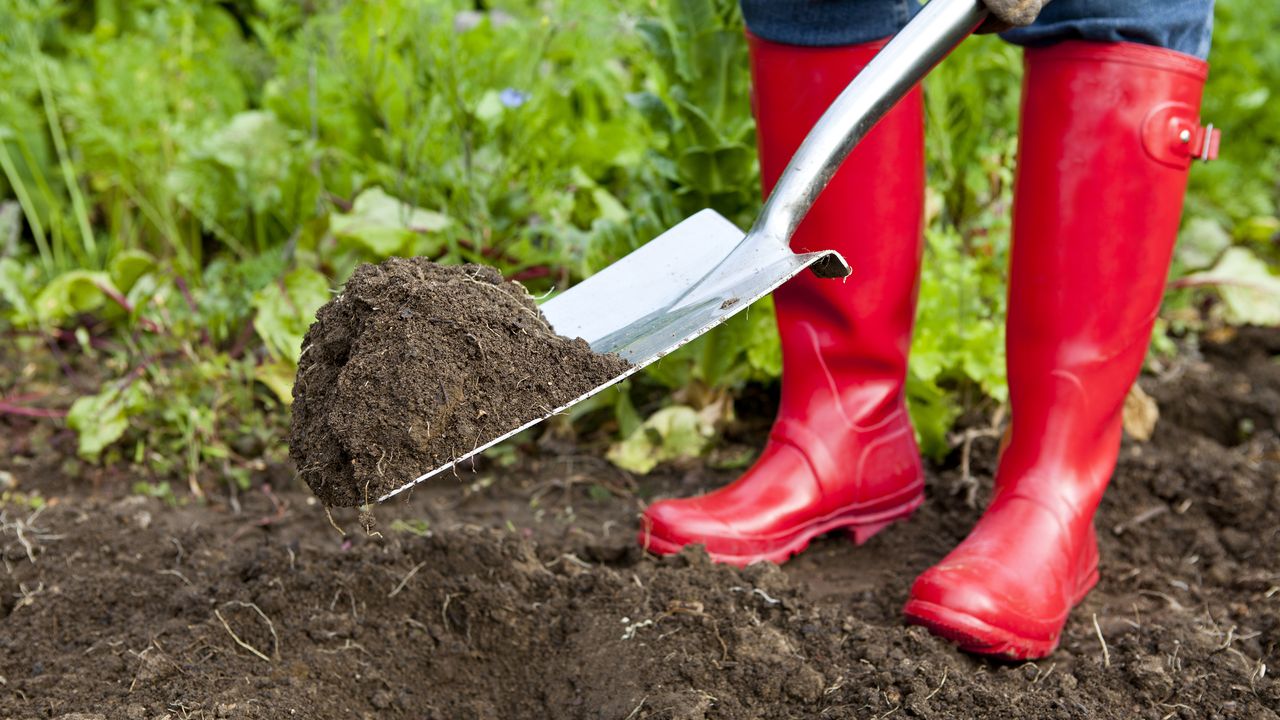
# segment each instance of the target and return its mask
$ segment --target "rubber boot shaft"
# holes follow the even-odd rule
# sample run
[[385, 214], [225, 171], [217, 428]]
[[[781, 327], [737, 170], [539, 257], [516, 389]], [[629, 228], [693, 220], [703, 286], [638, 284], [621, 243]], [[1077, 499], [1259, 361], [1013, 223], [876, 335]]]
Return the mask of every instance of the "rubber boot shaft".
[[[656, 552], [673, 552], [690, 543], [704, 544], [714, 559], [742, 565], [758, 560], [783, 561], [820, 532], [845, 527], [862, 541], [891, 521], [909, 514], [922, 501], [923, 473], [903, 395], [922, 244], [924, 170], [922, 98], [918, 87], [884, 118], [851, 153], [796, 232], [791, 246], [798, 251], [836, 248], [853, 264], [853, 275], [845, 281], [819, 279], [805, 272], [773, 293], [783, 352], [782, 399], [772, 432], [759, 460], [739, 480], [704, 497], [655, 503], [645, 512], [639, 542]], [[748, 36], [763, 184], [767, 193], [818, 117], [884, 43], [822, 49], [783, 45]]]
[[1070, 42], [1027, 51], [1014, 214], [1007, 328], [1007, 355], [1012, 424], [998, 467], [993, 500], [975, 528], [959, 547], [915, 581], [906, 616], [973, 651], [1017, 659], [1041, 657], [1055, 648], [1069, 612], [1096, 582], [1098, 557], [1092, 519], [1118, 459], [1123, 401], [1141, 369], [1163, 291], [1178, 227], [1192, 152], [1180, 131], [1198, 128], [1198, 113], [1208, 65], [1192, 56], [1136, 44]]

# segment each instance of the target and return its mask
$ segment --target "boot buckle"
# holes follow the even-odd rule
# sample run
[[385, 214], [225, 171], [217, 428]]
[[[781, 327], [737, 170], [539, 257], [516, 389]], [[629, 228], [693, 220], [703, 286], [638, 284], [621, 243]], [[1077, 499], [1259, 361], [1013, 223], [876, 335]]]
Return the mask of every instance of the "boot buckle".
[[1194, 158], [1207, 162], [1217, 158], [1219, 148], [1221, 131], [1213, 126], [1213, 122], [1205, 126], [1197, 126], [1193, 129], [1185, 127], [1179, 131], [1178, 140], [1187, 146], [1190, 153]]
[[1174, 167], [1185, 168], [1194, 160], [1209, 161], [1218, 157], [1221, 132], [1211, 124], [1201, 125], [1197, 119], [1197, 111], [1192, 107], [1182, 103], [1168, 103], [1157, 107], [1149, 113], [1143, 124], [1141, 133], [1144, 149], [1157, 161]]

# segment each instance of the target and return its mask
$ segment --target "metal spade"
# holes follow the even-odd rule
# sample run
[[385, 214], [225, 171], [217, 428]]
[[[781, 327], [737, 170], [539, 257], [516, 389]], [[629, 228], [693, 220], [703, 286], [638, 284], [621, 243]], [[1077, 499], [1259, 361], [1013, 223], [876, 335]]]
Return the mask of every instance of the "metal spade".
[[632, 364], [629, 369], [561, 407], [493, 439], [377, 499], [383, 502], [618, 382], [726, 321], [806, 268], [820, 278], [843, 279], [852, 273], [847, 261], [833, 250], [794, 254], [788, 244], [794, 232], [847, 155], [867, 133], [927, 73], [985, 20], [988, 11], [980, 0], [931, 0], [859, 73], [820, 118], [791, 159], [748, 234], [711, 209], [700, 211], [610, 266], [541, 305], [542, 311], [558, 335], [583, 338], [598, 353], [616, 353]]

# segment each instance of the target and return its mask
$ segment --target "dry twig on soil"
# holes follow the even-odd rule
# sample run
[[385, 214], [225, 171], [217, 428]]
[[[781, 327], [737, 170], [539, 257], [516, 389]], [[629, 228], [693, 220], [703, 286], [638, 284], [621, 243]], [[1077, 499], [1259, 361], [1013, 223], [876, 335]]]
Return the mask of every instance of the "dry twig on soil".
[[972, 446], [975, 439], [998, 437], [1003, 433], [1003, 425], [1007, 407], [1001, 404], [992, 415], [990, 426], [986, 428], [970, 428], [961, 433], [950, 438], [953, 447], [958, 443], [961, 447], [961, 477], [953, 485], [951, 491], [952, 496], [964, 490], [966, 507], [975, 508], [978, 484], [971, 474], [971, 464]]
[[[266, 622], [273, 641], [272, 657], [279, 658], [279, 638], [273, 622], [255, 603], [239, 601], [227, 601], [223, 607], [232, 605], [252, 609]], [[213, 612], [235, 642], [266, 662], [270, 663], [271, 659], [256, 648], [243, 640], [232, 629], [217, 607]]]
[[1102, 648], [1104, 659], [1104, 667], [1109, 668], [1110, 666], [1110, 659], [1108, 647], [1099, 625], [1096, 613], [1094, 613], [1092, 617], [1094, 627]]
[[405, 587], [408, 582], [420, 569], [426, 565], [426, 561], [423, 561], [414, 566], [388, 594], [388, 598], [393, 598]]

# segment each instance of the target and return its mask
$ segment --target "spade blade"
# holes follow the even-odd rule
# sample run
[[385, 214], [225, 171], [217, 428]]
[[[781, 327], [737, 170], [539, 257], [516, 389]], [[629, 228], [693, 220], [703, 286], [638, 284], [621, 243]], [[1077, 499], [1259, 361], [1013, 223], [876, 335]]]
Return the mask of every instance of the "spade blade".
[[558, 335], [584, 338], [597, 353], [616, 353], [632, 364], [626, 371], [546, 414], [485, 443], [379, 498], [381, 502], [451, 468], [500, 442], [604, 390], [719, 325], [808, 267], [821, 277], [846, 277], [850, 270], [842, 257], [833, 251], [796, 254], [778, 240], [746, 234], [718, 213], [708, 209], [693, 215], [615, 263], [541, 305], [542, 312]]

